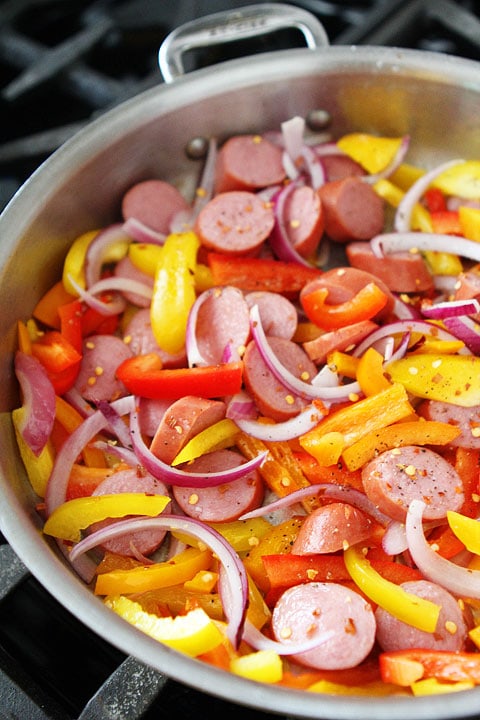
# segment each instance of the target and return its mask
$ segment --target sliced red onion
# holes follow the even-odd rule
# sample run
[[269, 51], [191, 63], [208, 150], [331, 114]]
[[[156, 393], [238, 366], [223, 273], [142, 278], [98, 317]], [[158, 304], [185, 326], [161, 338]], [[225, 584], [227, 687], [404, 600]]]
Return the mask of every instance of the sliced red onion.
[[295, 116], [281, 123], [281, 129], [283, 142], [286, 152], [291, 159], [295, 163], [301, 155], [304, 142], [305, 125], [306, 127], [305, 119], [299, 116]]
[[408, 547], [406, 536], [405, 524], [399, 521], [392, 520], [386, 527], [385, 532], [382, 538], [382, 549], [389, 555], [394, 556], [403, 553]]
[[158, 529], [162, 528], [172, 531], [184, 533], [200, 541], [209, 547], [219, 560], [223, 569], [224, 583], [224, 596], [229, 596], [224, 605], [224, 611], [228, 621], [227, 634], [234, 647], [238, 647], [242, 636], [248, 600], [248, 580], [244, 565], [230, 544], [224, 539], [222, 535], [212, 528], [195, 519], [173, 515], [151, 518], [141, 518], [122, 520], [90, 534], [73, 547], [71, 554], [72, 561], [76, 561], [83, 554], [113, 538], [138, 531]]
[[451, 235], [412, 231], [410, 232], [398, 232], [381, 234], [373, 238], [370, 242], [373, 253], [378, 257], [384, 257], [385, 254], [391, 254], [397, 252], [410, 251], [435, 251], [451, 253], [453, 248], [456, 254], [480, 263], [480, 243], [457, 236], [453, 239]]
[[295, 163], [289, 154], [285, 150], [282, 155], [282, 162], [285, 173], [290, 180], [293, 181], [297, 180], [300, 176], [300, 172]]
[[311, 187], [316, 190], [325, 184], [326, 178], [324, 167], [320, 159], [313, 149], [304, 144], [301, 151], [302, 157], [304, 161], [305, 168], [310, 178]]
[[125, 255], [131, 239], [121, 224], [117, 223], [107, 227], [98, 233], [88, 246], [85, 258], [85, 276], [86, 288], [90, 289], [92, 285], [100, 279], [102, 267], [105, 261], [105, 258], [111, 246], [120, 242], [125, 242]]
[[166, 234], [157, 232], [136, 218], [130, 217], [122, 224], [123, 231], [131, 238], [141, 243], [163, 245], [165, 242], [167, 236]]
[[271, 246], [275, 254], [280, 260], [288, 262], [294, 262], [307, 267], [312, 267], [310, 263], [303, 258], [295, 249], [290, 239], [286, 221], [286, 207], [290, 197], [298, 186], [294, 183], [289, 183], [279, 192], [275, 199], [274, 210], [275, 222], [270, 237]]
[[111, 403], [104, 401], [100, 401], [97, 405], [98, 410], [102, 413], [106, 420], [110, 429], [126, 449], [131, 448], [132, 444], [129, 429], [125, 424], [120, 414], [114, 408]]
[[226, 417], [235, 421], [238, 419], [243, 420], [252, 420], [256, 418], [258, 413], [254, 402], [250, 395], [242, 389], [241, 391], [229, 399], [226, 411]]
[[83, 289], [74, 279], [71, 275], [68, 275], [68, 280], [79, 296], [89, 307], [91, 307], [101, 314], [107, 316], [115, 315], [121, 313], [125, 309], [126, 301], [121, 295], [117, 295], [115, 299], [108, 303], [103, 302], [97, 298], [89, 291]]
[[74, 560], [71, 559], [70, 554], [71, 549], [69, 545], [67, 546], [63, 540], [55, 538], [58, 547], [64, 557], [68, 561], [79, 576], [86, 584], [90, 584], [96, 575], [97, 564], [89, 556], [82, 556]]
[[420, 314], [418, 310], [412, 305], [402, 300], [398, 297], [394, 296], [395, 300], [394, 301], [393, 315], [399, 319], [410, 319], [419, 318]]
[[192, 229], [194, 221], [193, 214], [193, 210], [190, 208], [186, 209], [182, 209], [175, 213], [174, 214], [169, 223], [169, 233], [181, 233]]
[[92, 295], [100, 294], [104, 292], [117, 291], [124, 293], [133, 293], [141, 296], [149, 300], [151, 300], [153, 293], [153, 289], [151, 285], [134, 279], [123, 277], [109, 277], [98, 281], [89, 288], [89, 293]]
[[244, 514], [238, 519], [245, 520], [269, 514], [288, 507], [312, 496], [319, 495], [345, 502], [354, 506], [372, 517], [378, 522], [385, 527], [391, 522], [391, 518], [386, 515], [379, 510], [374, 503], [370, 501], [364, 493], [350, 486], [338, 485], [334, 483], [318, 483], [295, 491], [275, 501]]
[[436, 303], [430, 306], [425, 306], [421, 308], [422, 315], [430, 319], [443, 319], [461, 316], [471, 315], [480, 312], [480, 302], [474, 298], [471, 299], [446, 301]]
[[185, 347], [188, 364], [190, 368], [198, 366], [205, 366], [209, 364], [200, 351], [197, 339], [196, 331], [199, 311], [203, 304], [213, 295], [218, 292], [218, 288], [210, 288], [203, 292], [197, 297], [192, 306], [189, 313], [187, 322], [185, 342]]
[[340, 156], [344, 156], [347, 154], [334, 142], [325, 142], [315, 145], [313, 148], [318, 157], [332, 156], [333, 155]]
[[22, 398], [22, 406], [25, 412], [18, 429], [23, 439], [34, 454], [38, 457], [46, 445], [51, 434], [55, 418], [56, 402], [55, 391], [44, 367], [38, 359], [20, 351], [15, 352], [14, 366], [15, 374], [20, 386]]
[[434, 288], [439, 292], [447, 296], [454, 294], [456, 284], [458, 280], [458, 275], [433, 275]]
[[398, 149], [393, 158], [383, 170], [373, 174], [363, 176], [363, 180], [371, 184], [378, 182], [381, 179], [387, 178], [395, 172], [404, 160], [410, 145], [410, 136], [406, 135], [402, 137], [402, 139]]
[[216, 138], [212, 137], [209, 141], [208, 146], [207, 153], [204, 166], [196, 192], [193, 204], [192, 216], [191, 221], [194, 222], [200, 212], [206, 204], [210, 201], [213, 196], [214, 191], [215, 171], [218, 153], [218, 143]]
[[445, 326], [455, 337], [463, 342], [470, 352], [476, 355], [480, 355], [480, 325], [472, 319], [468, 317], [449, 317], [443, 321]]
[[261, 650], [272, 651], [282, 656], [291, 655], [302, 653], [316, 648], [328, 641], [335, 635], [332, 630], [325, 631], [315, 637], [310, 638], [301, 642], [283, 642], [273, 640], [267, 637], [259, 630], [247, 619], [244, 626], [243, 639], [245, 641], [256, 650]]
[[399, 204], [396, 211], [394, 221], [394, 228], [398, 233], [409, 232], [411, 225], [411, 216], [416, 203], [420, 201], [423, 195], [433, 181], [437, 177], [446, 170], [462, 162], [462, 159], [455, 159], [441, 164], [432, 169], [419, 178], [409, 189], [405, 194]]
[[212, 472], [187, 472], [167, 464], [155, 456], [144, 443], [139, 425], [138, 414], [136, 410], [130, 414], [130, 429], [135, 453], [141, 465], [155, 477], [171, 484], [183, 487], [214, 487], [240, 479], [262, 465], [269, 453], [263, 452], [247, 462], [224, 471]]
[[272, 424], [262, 422], [252, 419], [242, 419], [238, 418], [234, 420], [239, 429], [251, 436], [264, 441], [281, 442], [290, 440], [296, 438], [314, 428], [323, 417], [323, 414], [313, 406], [309, 406], [297, 415], [286, 421]]
[[290, 391], [296, 395], [307, 399], [336, 400], [334, 401], [346, 400], [351, 393], [361, 393], [359, 382], [353, 382], [343, 386], [329, 387], [309, 384], [301, 380], [288, 371], [279, 361], [269, 344], [263, 329], [260, 317], [258, 306], [254, 304], [250, 311], [250, 316], [252, 335], [262, 357], [267, 366], [279, 381]]
[[413, 500], [410, 504], [407, 514], [406, 523], [406, 533], [408, 548], [414, 562], [418, 568], [427, 579], [440, 585], [455, 595], [474, 598], [480, 598], [480, 571], [472, 570], [460, 566], [440, 556], [430, 545], [426, 540], [422, 524], [423, 513], [426, 506], [424, 502], [419, 500]]
[[95, 411], [91, 406], [82, 396], [75, 386], [70, 389], [63, 396], [66, 401], [76, 409], [79, 414], [84, 418], [85, 418], [94, 413]]

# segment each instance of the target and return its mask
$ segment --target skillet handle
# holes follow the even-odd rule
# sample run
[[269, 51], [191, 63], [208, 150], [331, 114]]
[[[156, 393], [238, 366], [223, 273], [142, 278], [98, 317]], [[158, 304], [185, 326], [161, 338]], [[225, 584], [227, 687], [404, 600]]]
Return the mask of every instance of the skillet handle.
[[178, 27], [167, 36], [160, 47], [158, 58], [160, 70], [165, 81], [169, 83], [185, 74], [182, 55], [193, 49], [212, 46], [265, 35], [282, 29], [293, 28], [300, 30], [305, 39], [307, 47], [311, 49], [328, 46], [329, 42], [326, 31], [314, 15], [300, 8], [289, 5], [276, 3], [264, 3], [256, 5], [247, 6], [234, 10], [224, 11], [197, 18]]

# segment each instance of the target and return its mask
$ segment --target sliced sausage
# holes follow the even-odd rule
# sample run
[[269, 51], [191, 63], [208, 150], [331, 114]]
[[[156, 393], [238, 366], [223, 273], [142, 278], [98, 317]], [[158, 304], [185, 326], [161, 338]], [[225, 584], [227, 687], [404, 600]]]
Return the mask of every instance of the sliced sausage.
[[467, 625], [463, 614], [456, 599], [446, 590], [437, 584], [424, 580], [403, 582], [400, 587], [407, 592], [437, 604], [441, 607], [435, 631], [430, 633], [418, 629], [401, 621], [382, 608], [378, 607], [375, 612], [375, 616], [377, 624], [377, 640], [384, 651], [393, 651], [406, 649], [419, 648], [456, 652], [464, 648], [467, 630]]
[[[294, 417], [305, 406], [306, 402], [297, 396], [293, 396], [289, 390], [279, 382], [264, 362], [255, 342], [251, 341], [247, 346], [244, 358], [244, 380], [246, 388], [254, 399], [260, 413], [278, 422]], [[269, 344], [282, 365], [291, 373], [306, 382], [317, 374], [316, 368], [302, 348], [293, 342], [283, 338], [271, 336], [269, 340]]]
[[384, 205], [382, 200], [375, 192], [371, 186], [357, 177], [348, 177], [341, 180], [326, 183], [318, 189], [324, 211], [325, 232], [333, 240], [341, 243], [356, 240], [368, 240], [383, 231], [384, 223]]
[[189, 440], [203, 430], [221, 420], [225, 417], [226, 405], [221, 401], [207, 399], [190, 395], [187, 395], [172, 403], [166, 411], [162, 418], [153, 438], [150, 448], [151, 452], [163, 462], [170, 464]]
[[266, 238], [270, 235], [274, 224], [274, 214], [271, 206], [252, 193], [244, 191], [231, 191], [218, 194], [201, 211], [196, 222], [196, 231], [204, 247], [214, 251], [237, 255], [243, 255], [257, 252]]
[[347, 155], [337, 154], [332, 153], [331, 155], [321, 155], [321, 162], [324, 169], [325, 175], [328, 182], [338, 181], [348, 177], [361, 177], [366, 175], [364, 168], [357, 162]]
[[124, 220], [135, 218], [155, 231], [166, 234], [170, 233], [170, 223], [178, 212], [188, 210], [189, 206], [179, 190], [169, 183], [156, 179], [150, 179], [135, 184], [124, 194], [122, 201], [122, 213]]
[[374, 330], [378, 328], [377, 324], [369, 320], [365, 320], [332, 331], [323, 333], [318, 337], [302, 344], [303, 348], [309, 357], [311, 361], [319, 365], [324, 364], [327, 360], [328, 354], [334, 350], [344, 351], [358, 344], [364, 339]]
[[393, 519], [404, 523], [409, 504], [414, 498], [426, 503], [424, 515], [425, 520], [433, 520], [446, 517], [447, 510], [460, 510], [464, 500], [464, 494], [460, 477], [451, 464], [437, 453], [425, 447], [407, 446], [384, 452], [364, 466], [362, 473], [362, 480], [366, 494], [379, 509]]
[[433, 279], [423, 258], [420, 253], [401, 252], [379, 258], [373, 252], [369, 243], [361, 241], [349, 243], [346, 247], [346, 252], [349, 263], [355, 268], [369, 272], [383, 281], [391, 291], [403, 293], [427, 293], [433, 290]]
[[75, 385], [76, 390], [81, 394], [83, 398], [91, 402], [98, 402], [103, 400], [112, 401], [127, 394], [125, 386], [115, 376], [116, 369], [122, 362], [132, 356], [132, 352], [128, 345], [121, 339], [112, 335], [91, 335], [83, 341], [83, 355], [79, 373]]
[[[173, 487], [173, 493], [176, 501], [186, 515], [207, 522], [228, 522], [236, 519], [245, 513], [260, 506], [262, 502], [264, 489], [263, 481], [258, 471], [254, 470], [244, 477], [229, 483], [211, 488], [179, 487]], [[203, 455], [187, 465], [184, 470], [194, 472], [216, 472], [226, 470], [245, 463], [245, 459], [239, 452], [223, 449]]]
[[285, 222], [289, 238], [295, 250], [303, 257], [308, 258], [316, 251], [323, 235], [324, 227], [324, 215], [319, 193], [308, 186], [299, 186], [293, 191], [286, 204], [285, 211]]
[[288, 643], [306, 641], [329, 630], [335, 632], [332, 637], [317, 648], [292, 656], [296, 660], [304, 665], [319, 669], [337, 670], [355, 667], [365, 659], [373, 648], [375, 637], [375, 620], [371, 605], [355, 591], [333, 582], [312, 582], [291, 587], [283, 593], [272, 612], [272, 630], [277, 641]]
[[172, 402], [170, 399], [158, 398], [153, 399], [149, 398], [141, 398], [139, 405], [138, 416], [140, 428], [141, 432], [149, 438], [153, 438], [165, 414]]
[[[169, 492], [164, 484], [145, 471], [131, 468], [117, 472], [104, 480], [95, 490], [92, 494], [96, 496], [108, 494], [127, 493], [143, 493], [169, 496]], [[139, 531], [107, 541], [101, 546], [106, 550], [121, 555], [137, 557], [141, 555], [147, 556], [154, 552], [162, 543], [167, 531], [161, 529]], [[101, 528], [118, 521], [117, 518], [96, 523], [90, 527], [90, 533]], [[164, 509], [164, 513], [170, 513], [170, 504]]]
[[250, 332], [249, 307], [241, 291], [232, 285], [206, 291], [204, 298], [199, 298], [200, 305], [198, 311], [196, 324], [194, 330], [199, 353], [206, 365], [213, 365], [221, 363], [225, 358], [225, 353], [231, 352], [233, 356], [241, 355], [249, 338]]
[[[127, 255], [116, 264], [114, 272], [116, 277], [124, 278], [134, 280], [142, 283], [152, 288], [153, 290], [154, 281], [153, 277], [144, 273], [133, 264]], [[132, 304], [139, 307], [145, 308], [150, 306], [151, 299], [137, 293], [127, 292], [123, 292], [123, 294], [128, 301]]]
[[185, 367], [187, 364], [186, 352], [183, 348], [179, 353], [171, 354], [159, 347], [154, 336], [151, 324], [150, 308], [142, 308], [133, 315], [125, 327], [124, 331], [123, 340], [127, 344], [134, 355], [148, 354], [154, 352], [160, 356], [164, 368], [174, 368]]
[[256, 291], [248, 293], [245, 297], [246, 302], [250, 310], [254, 305], [258, 306], [262, 326], [266, 335], [281, 337], [291, 340], [296, 331], [298, 323], [298, 316], [297, 311], [292, 302], [283, 296], [272, 292], [264, 291]]
[[417, 413], [426, 419], [443, 422], [458, 427], [461, 431], [460, 435], [450, 442], [450, 446], [474, 449], [480, 449], [480, 406], [466, 408], [446, 402], [434, 400], [425, 400], [417, 409]]
[[215, 172], [215, 193], [221, 193], [233, 190], [248, 190], [252, 191], [281, 183], [286, 178], [282, 160], [282, 149], [268, 140], [257, 135], [240, 135], [228, 139], [219, 150]]
[[365, 540], [371, 536], [375, 526], [374, 521], [366, 514], [348, 503], [334, 502], [315, 509], [305, 518], [292, 548], [292, 553], [298, 555], [306, 555], [320, 553], [332, 553], [345, 549], [354, 544]]

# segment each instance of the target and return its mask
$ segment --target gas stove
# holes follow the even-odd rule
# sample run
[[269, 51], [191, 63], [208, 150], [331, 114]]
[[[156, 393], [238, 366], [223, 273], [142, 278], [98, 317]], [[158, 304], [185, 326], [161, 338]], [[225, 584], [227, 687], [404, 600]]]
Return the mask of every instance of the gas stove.
[[[162, 82], [157, 59], [159, 46], [170, 31], [183, 23], [206, 14], [250, 4], [245, 0], [88, 0], [4, 0], [0, 2], [0, 210], [34, 170], [66, 140], [86, 124], [120, 102]], [[132, 720], [170, 717], [174, 711], [177, 720], [223, 714], [235, 710], [230, 703], [182, 685], [128, 657], [87, 629], [51, 597], [26, 569], [0, 535], [0, 718], [39, 720]], [[480, 60], [480, 2], [461, 0], [290, 0], [290, 4], [312, 12], [323, 23], [331, 45], [384, 45], [429, 50]], [[198, 67], [238, 55], [297, 45], [299, 39], [290, 33], [280, 33], [269, 38], [269, 47], [220, 47], [193, 60]], [[265, 720], [276, 717], [254, 709], [241, 708], [244, 720]]]

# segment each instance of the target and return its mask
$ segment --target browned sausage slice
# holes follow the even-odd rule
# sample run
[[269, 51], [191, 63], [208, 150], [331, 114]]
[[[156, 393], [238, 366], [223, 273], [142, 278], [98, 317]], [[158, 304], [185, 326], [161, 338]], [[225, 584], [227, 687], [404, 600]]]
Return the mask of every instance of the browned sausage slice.
[[354, 544], [365, 540], [370, 537], [374, 528], [374, 521], [362, 511], [347, 503], [339, 502], [334, 502], [315, 509], [304, 520], [292, 548], [292, 553], [298, 555], [306, 555], [318, 553], [331, 553], [343, 550]]
[[295, 250], [303, 257], [308, 258], [317, 250], [324, 231], [324, 215], [319, 193], [308, 186], [299, 186], [293, 191], [286, 204], [285, 211], [285, 222], [289, 238]]
[[377, 324], [369, 320], [364, 320], [333, 331], [323, 333], [319, 337], [307, 342], [303, 343], [303, 348], [311, 360], [318, 365], [324, 364], [327, 360], [328, 354], [335, 350], [343, 351], [358, 344], [370, 334], [374, 330], [378, 328]]
[[249, 293], [244, 297], [249, 309], [256, 305], [258, 306], [261, 322], [266, 335], [271, 335], [285, 338], [291, 340], [297, 328], [298, 322], [298, 317], [296, 309], [292, 302], [283, 296], [276, 293], [265, 291], [254, 291]]
[[433, 289], [433, 279], [423, 258], [419, 253], [404, 252], [378, 257], [374, 254], [369, 243], [362, 241], [348, 243], [346, 250], [347, 258], [353, 267], [369, 272], [383, 281], [391, 291], [409, 293], [428, 292]]
[[325, 224], [325, 232], [332, 239], [338, 242], [346, 242], [356, 240], [367, 240], [382, 232], [384, 225], [384, 207], [382, 199], [378, 196], [369, 184], [356, 177], [348, 177], [341, 180], [326, 183], [318, 189], [324, 210]]
[[213, 400], [187, 395], [172, 403], [164, 415], [153, 438], [150, 449], [153, 454], [164, 462], [170, 464], [188, 441], [197, 434], [225, 417], [226, 407], [222, 401]]
[[464, 650], [467, 628], [464, 616], [456, 599], [447, 591], [437, 584], [424, 580], [406, 582], [401, 584], [402, 589], [409, 593], [430, 601], [441, 607], [435, 632], [429, 633], [418, 629], [401, 621], [382, 608], [378, 607], [375, 612], [377, 627], [377, 640], [384, 651], [391, 651], [416, 648], [421, 648], [454, 652]]
[[380, 510], [393, 519], [404, 523], [410, 502], [415, 499], [423, 501], [426, 505], [424, 516], [425, 520], [433, 520], [446, 517], [447, 510], [459, 511], [465, 498], [460, 477], [451, 464], [438, 454], [428, 448], [415, 446], [406, 446], [384, 452], [364, 466], [362, 473], [363, 486], [368, 497]]
[[237, 255], [255, 253], [270, 234], [274, 224], [274, 214], [271, 206], [255, 194], [244, 191], [231, 191], [218, 194], [205, 206], [198, 216], [196, 224], [196, 230], [204, 247], [214, 251]]
[[[228, 522], [236, 519], [245, 513], [260, 506], [264, 491], [263, 481], [257, 470], [233, 482], [211, 488], [173, 487], [173, 493], [176, 501], [183, 511], [191, 517], [207, 522]], [[184, 470], [194, 472], [217, 472], [236, 467], [245, 462], [245, 458], [239, 453], [228, 449], [224, 449], [205, 454], [187, 465]]]
[[75, 387], [84, 399], [93, 402], [98, 402], [103, 400], [112, 401], [127, 394], [124, 385], [115, 376], [116, 369], [122, 362], [132, 356], [131, 348], [121, 339], [112, 335], [94, 335], [85, 339], [83, 343], [83, 355], [79, 374], [75, 383]]
[[285, 177], [285, 172], [282, 161], [282, 149], [268, 140], [257, 135], [240, 135], [231, 138], [225, 142], [219, 151], [217, 160], [215, 176], [215, 193], [220, 193], [233, 190], [248, 190], [252, 191], [281, 183]]
[[333, 582], [325, 583], [311, 582], [293, 587], [284, 592], [274, 608], [272, 616], [272, 627], [276, 640], [287, 643], [306, 641], [329, 630], [334, 632], [334, 636], [316, 648], [292, 657], [302, 664], [313, 668], [336, 670], [354, 667], [363, 661], [371, 651], [375, 638], [375, 621], [372, 607], [355, 591]]
[[131, 187], [125, 194], [122, 201], [122, 214], [124, 219], [135, 218], [157, 232], [168, 234], [170, 230], [170, 222], [178, 212], [190, 209], [182, 194], [172, 185], [162, 180], [152, 179], [140, 182]]

